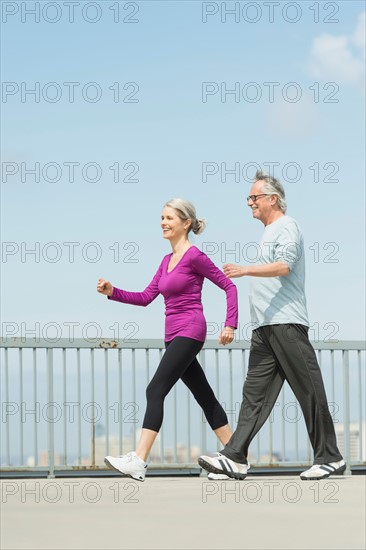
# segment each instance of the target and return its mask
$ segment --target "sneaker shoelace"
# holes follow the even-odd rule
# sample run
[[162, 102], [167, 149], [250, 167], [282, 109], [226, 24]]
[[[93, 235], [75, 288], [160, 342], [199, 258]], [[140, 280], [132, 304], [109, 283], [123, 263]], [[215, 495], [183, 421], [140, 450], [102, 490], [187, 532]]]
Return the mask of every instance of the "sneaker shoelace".
[[134, 455], [132, 453], [128, 453], [125, 455], [121, 455], [118, 457], [127, 461], [130, 462], [133, 460]]

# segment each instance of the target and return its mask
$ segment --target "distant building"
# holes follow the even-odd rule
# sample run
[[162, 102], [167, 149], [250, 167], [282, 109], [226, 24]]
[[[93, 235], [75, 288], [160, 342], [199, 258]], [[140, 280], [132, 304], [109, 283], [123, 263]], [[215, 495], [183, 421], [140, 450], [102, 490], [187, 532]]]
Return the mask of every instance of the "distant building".
[[122, 444], [121, 448], [120, 446], [119, 436], [109, 436], [108, 445], [108, 452], [106, 446], [106, 439], [105, 435], [95, 438], [95, 465], [104, 465], [104, 458], [107, 454], [111, 456], [118, 456], [122, 454], [125, 454], [130, 451], [133, 450], [132, 446], [132, 438], [128, 437], [122, 437]]
[[273, 452], [271, 455], [269, 453], [260, 455], [259, 460], [258, 461], [256, 456], [250, 454], [248, 455], [248, 459], [249, 463], [254, 464], [258, 463], [263, 464], [275, 464], [283, 461], [283, 459], [280, 453]]
[[[366, 422], [359, 423], [357, 422], [351, 422], [350, 425], [350, 458], [351, 462], [366, 462]], [[345, 444], [344, 424], [335, 424], [335, 430], [337, 438], [338, 447], [342, 455], [345, 455]]]
[[[150, 464], [173, 463], [196, 463], [200, 454], [200, 450], [198, 446], [193, 446], [189, 449], [184, 445], [178, 443], [177, 448], [175, 453], [173, 447], [164, 446], [163, 458], [161, 454], [161, 444], [160, 435], [158, 434], [153, 446], [148, 460]], [[109, 438], [108, 454], [112, 456], [118, 456], [134, 450], [133, 444], [133, 440], [131, 436], [123, 437], [121, 447], [119, 437], [112, 434]], [[103, 465], [106, 454], [106, 439], [104, 434], [100, 437], [96, 437], [95, 442], [95, 465]], [[136, 436], [136, 442], [139, 441], [141, 431], [137, 429]], [[92, 460], [87, 458], [83, 460], [83, 466], [89, 461], [90, 464]]]
[[[47, 467], [49, 463], [49, 454], [47, 450], [41, 450], [38, 454], [38, 461], [36, 465], [36, 463], [35, 456], [32, 455], [27, 457], [26, 462], [26, 466], [28, 467], [43, 466]], [[63, 464], [63, 459], [61, 455], [55, 452], [54, 457], [54, 465], [55, 465], [59, 466]]]

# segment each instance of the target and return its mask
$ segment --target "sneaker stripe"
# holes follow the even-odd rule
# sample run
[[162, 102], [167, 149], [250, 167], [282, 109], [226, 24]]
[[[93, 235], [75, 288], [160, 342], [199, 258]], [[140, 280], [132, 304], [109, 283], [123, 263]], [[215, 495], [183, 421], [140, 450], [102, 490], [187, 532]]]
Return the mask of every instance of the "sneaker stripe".
[[221, 458], [220, 456], [219, 462], [222, 467], [222, 469], [226, 472], [234, 472], [233, 467], [232, 469], [230, 462], [225, 458]]
[[319, 467], [320, 470], [324, 470], [325, 472], [330, 473], [334, 472], [337, 469], [335, 468], [329, 464], [324, 464]]

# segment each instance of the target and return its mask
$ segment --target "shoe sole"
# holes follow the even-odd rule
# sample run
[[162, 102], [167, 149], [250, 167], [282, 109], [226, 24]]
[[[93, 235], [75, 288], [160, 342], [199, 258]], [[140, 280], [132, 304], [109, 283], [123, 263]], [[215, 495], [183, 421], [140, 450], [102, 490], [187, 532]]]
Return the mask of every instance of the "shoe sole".
[[346, 464], [345, 464], [333, 472], [320, 476], [322, 477], [311, 476], [313, 477], [309, 477], [301, 476], [300, 474], [300, 479], [303, 480], [320, 480], [329, 478], [331, 476], [335, 475], [339, 475], [343, 474], [346, 469]]
[[105, 457], [104, 462], [108, 467], [117, 471], [125, 476], [141, 482], [145, 481], [145, 477], [144, 479], [140, 479], [136, 477], [135, 477], [131, 474], [124, 472], [117, 468], [110, 462], [109, 462]]
[[247, 474], [244, 474], [232, 472], [227, 472], [219, 469], [212, 465], [208, 462], [201, 458], [199, 458], [198, 461], [199, 465], [205, 469], [207, 471], [211, 473], [228, 475], [227, 476], [234, 479], [243, 480], [246, 478]]

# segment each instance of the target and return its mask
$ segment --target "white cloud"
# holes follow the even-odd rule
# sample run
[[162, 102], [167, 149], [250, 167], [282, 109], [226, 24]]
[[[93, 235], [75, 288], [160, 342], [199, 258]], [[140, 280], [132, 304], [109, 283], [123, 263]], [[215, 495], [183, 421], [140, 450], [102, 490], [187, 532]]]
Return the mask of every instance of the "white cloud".
[[366, 11], [360, 15], [358, 19], [358, 23], [354, 33], [351, 37], [351, 41], [356, 47], [360, 49], [365, 58], [366, 40]]
[[328, 34], [323, 34], [314, 39], [312, 46], [310, 60], [309, 64], [312, 75], [323, 80], [332, 80], [344, 84], [359, 84], [363, 82], [365, 71], [365, 64], [364, 60], [365, 52], [365, 12], [359, 16], [356, 28], [352, 34], [336, 36]]

